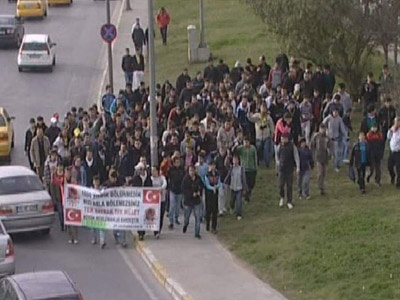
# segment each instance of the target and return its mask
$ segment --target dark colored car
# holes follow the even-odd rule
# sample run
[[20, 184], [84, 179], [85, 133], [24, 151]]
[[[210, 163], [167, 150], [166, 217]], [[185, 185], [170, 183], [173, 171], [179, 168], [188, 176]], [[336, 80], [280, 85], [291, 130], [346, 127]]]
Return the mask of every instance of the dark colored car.
[[25, 30], [23, 25], [23, 21], [22, 19], [12, 15], [0, 15], [0, 45], [2, 46], [11, 45], [19, 48], [21, 44], [24, 34]]
[[64, 271], [41, 271], [8, 276], [0, 281], [0, 300], [29, 300], [33, 299], [38, 300], [84, 300], [81, 294], [74, 283]]

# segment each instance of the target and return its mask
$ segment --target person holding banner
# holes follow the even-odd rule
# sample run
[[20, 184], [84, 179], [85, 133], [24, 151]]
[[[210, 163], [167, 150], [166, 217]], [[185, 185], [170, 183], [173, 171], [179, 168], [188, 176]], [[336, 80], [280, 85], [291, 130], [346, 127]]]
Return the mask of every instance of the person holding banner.
[[196, 168], [194, 166], [190, 166], [188, 170], [188, 174], [184, 178], [182, 184], [182, 189], [184, 198], [185, 216], [184, 220], [183, 233], [186, 233], [192, 211], [193, 211], [195, 219], [195, 237], [201, 240], [200, 229], [200, 219], [202, 215], [202, 205], [201, 196], [203, 189], [203, 183], [199, 176], [196, 172]]
[[167, 182], [166, 178], [162, 175], [161, 176], [160, 171], [158, 167], [152, 167], [152, 174], [151, 178], [153, 187], [160, 188], [161, 190], [161, 199], [160, 216], [159, 231], [154, 231], [154, 235], [155, 235], [158, 240], [163, 226], [163, 222], [166, 206], [166, 194]]
[[50, 193], [53, 200], [57, 209], [61, 230], [62, 231], [64, 231], [64, 219], [63, 202], [63, 198], [64, 176], [64, 169], [63, 165], [59, 162], [56, 168], [56, 171], [52, 174], [49, 189], [50, 187]]
[[[106, 245], [105, 238], [105, 230], [101, 229], [92, 228], [91, 231], [92, 236], [92, 240], [91, 242], [93, 245], [97, 243], [98, 238], [99, 236], [100, 245], [101, 249], [104, 249]], [[99, 190], [101, 189], [100, 183], [100, 179], [99, 175], [94, 175], [93, 178], [92, 182], [93, 186], [94, 189]]]
[[[69, 238], [68, 243], [71, 244], [78, 244], [78, 230], [77, 226], [73, 226], [69, 225], [67, 226], [67, 230]], [[73, 176], [73, 172], [72, 171], [73, 167], [72, 166], [65, 168], [64, 177], [64, 184], [68, 184], [66, 183], [73, 184], [79, 184], [77, 181], [76, 177]]]
[[[144, 162], [140, 162], [135, 166], [135, 170], [137, 173], [133, 178], [133, 186], [136, 187], [152, 187], [153, 183], [150, 174], [149, 175], [146, 169], [146, 165], [142, 163]], [[142, 241], [144, 240], [145, 231], [138, 231], [139, 240]]]

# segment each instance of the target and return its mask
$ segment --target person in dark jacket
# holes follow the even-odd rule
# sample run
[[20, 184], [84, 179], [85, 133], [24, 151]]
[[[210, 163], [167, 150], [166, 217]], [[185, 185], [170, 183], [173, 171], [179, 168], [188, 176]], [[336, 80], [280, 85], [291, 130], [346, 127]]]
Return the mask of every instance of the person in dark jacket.
[[368, 146], [370, 153], [370, 171], [367, 177], [367, 183], [373, 175], [375, 170], [375, 181], [376, 185], [381, 186], [381, 162], [383, 158], [384, 152], [384, 145], [385, 141], [382, 134], [378, 129], [377, 123], [371, 126], [371, 130], [367, 133], [366, 138]]
[[132, 177], [133, 175], [132, 161], [128, 153], [127, 146], [125, 143], [121, 143], [120, 148], [120, 150], [116, 157], [114, 164], [118, 172], [119, 178], [119, 183], [121, 184], [125, 182], [125, 178], [128, 177]]
[[304, 197], [308, 200], [310, 199], [310, 186], [311, 170], [314, 166], [313, 155], [311, 149], [307, 145], [305, 138], [301, 138], [299, 142], [300, 146], [298, 150], [299, 154], [300, 168], [300, 172], [298, 176], [298, 198], [301, 199]]
[[363, 194], [366, 192], [365, 187], [366, 167], [370, 162], [370, 150], [364, 133], [360, 131], [359, 135], [359, 139], [354, 145], [352, 149], [350, 161], [350, 167], [356, 167], [357, 171], [357, 181], [359, 188]]
[[138, 18], [136, 18], [136, 20], [135, 24], [133, 24], [131, 32], [131, 35], [133, 43], [134, 43], [135, 49], [140, 49], [140, 53], [143, 53], [143, 46], [146, 44], [145, 33], [143, 29], [140, 24], [140, 19]]
[[368, 108], [371, 104], [375, 104], [378, 100], [378, 86], [374, 80], [374, 78], [373, 73], [369, 73], [367, 77], [367, 81], [363, 84], [363, 87], [361, 91], [361, 100], [363, 104], [363, 114], [366, 115], [367, 113]]
[[169, 225], [169, 229], [174, 229], [174, 220], [177, 225], [180, 225], [179, 218], [181, 204], [183, 196], [182, 191], [182, 179], [185, 175], [185, 172], [183, 166], [181, 166], [181, 160], [177, 157], [173, 157], [173, 166], [169, 169], [167, 177], [168, 178], [169, 194], [170, 205], [169, 208], [169, 219], [170, 223]]
[[99, 175], [100, 170], [99, 169], [99, 165], [96, 158], [93, 153], [93, 151], [90, 147], [86, 147], [86, 155], [84, 160], [83, 161], [82, 165], [86, 173], [86, 185], [87, 187], [91, 187], [93, 183], [93, 179], [94, 177]]
[[210, 232], [210, 222], [211, 224], [212, 233], [215, 234], [217, 233], [218, 206], [218, 192], [222, 185], [220, 176], [216, 169], [215, 161], [210, 161], [209, 166], [209, 170], [204, 178], [205, 187], [206, 217], [206, 230]]
[[123, 56], [121, 66], [124, 73], [125, 79], [125, 83], [128, 84], [128, 83], [132, 84], [133, 80], [133, 71], [134, 73], [133, 64], [134, 64], [132, 54], [131, 56], [130, 52], [129, 48], [125, 48], [126, 54]]
[[192, 211], [194, 215], [195, 219], [195, 237], [201, 240], [200, 229], [200, 220], [202, 213], [201, 197], [202, 195], [203, 185], [202, 181], [196, 172], [196, 168], [194, 166], [190, 166], [187, 175], [183, 178], [182, 187], [185, 211], [185, 216], [183, 229], [183, 233], [186, 233]]
[[24, 146], [25, 154], [28, 158], [29, 163], [30, 167], [34, 172], [35, 170], [34, 165], [33, 163], [30, 155], [30, 151], [32, 140], [34, 137], [36, 133], [36, 123], [34, 118], [31, 118], [29, 122], [30, 123], [30, 127], [27, 130], [25, 134], [25, 144]]
[[325, 93], [327, 93], [332, 94], [336, 83], [335, 75], [332, 73], [330, 65], [325, 65], [324, 68], [323, 72], [324, 86]]
[[47, 128], [45, 132], [45, 134], [48, 138], [51, 145], [53, 145], [54, 142], [59, 135], [61, 131], [59, 127], [57, 125], [57, 119], [53, 117], [52, 116], [50, 127]]
[[367, 109], [367, 114], [363, 119], [361, 122], [360, 128], [360, 132], [363, 132], [365, 136], [371, 129], [375, 124], [378, 128], [379, 130], [379, 122], [375, 106], [374, 104], [370, 104]]
[[396, 109], [393, 105], [392, 103], [392, 99], [388, 96], [385, 100], [384, 106], [380, 108], [379, 112], [378, 113], [378, 117], [380, 124], [380, 128], [383, 136], [386, 141], [387, 132], [394, 124], [394, 120], [396, 116]]
[[176, 81], [176, 94], [179, 95], [180, 95], [182, 90], [186, 87], [186, 83], [189, 81], [191, 81], [191, 78], [188, 73], [188, 69], [186, 67], [180, 75], [179, 75]]
[[212, 57], [211, 59], [210, 57], [208, 61], [208, 65], [204, 70], [203, 77], [204, 79], [214, 83], [215, 84], [217, 83], [220, 77], [219, 71], [217, 67], [214, 66]]
[[281, 141], [280, 145], [276, 149], [276, 165], [278, 173], [279, 188], [280, 198], [279, 206], [282, 207], [284, 206], [285, 198], [285, 188], [286, 186], [287, 206], [290, 210], [293, 208], [292, 198], [293, 188], [293, 175], [295, 167], [298, 174], [300, 173], [300, 167], [299, 156], [297, 148], [293, 142], [289, 141], [289, 133], [284, 133], [281, 137]]
[[[138, 173], [133, 177], [132, 181], [132, 185], [135, 187], [152, 187], [152, 181], [150, 172], [148, 172], [146, 167], [143, 163], [139, 162], [135, 167], [136, 172]], [[141, 241], [144, 239], [145, 231], [138, 231], [139, 240]]]

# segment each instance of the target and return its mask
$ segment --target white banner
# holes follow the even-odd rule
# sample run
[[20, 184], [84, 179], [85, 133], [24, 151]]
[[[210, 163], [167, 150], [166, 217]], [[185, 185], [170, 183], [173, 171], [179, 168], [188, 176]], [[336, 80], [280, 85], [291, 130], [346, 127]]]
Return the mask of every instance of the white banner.
[[159, 189], [148, 188], [126, 187], [111, 188], [102, 190], [98, 190], [77, 185], [67, 184], [64, 189], [64, 221], [66, 225], [81, 226], [92, 228], [105, 229], [132, 230], [159, 231], [161, 193]]

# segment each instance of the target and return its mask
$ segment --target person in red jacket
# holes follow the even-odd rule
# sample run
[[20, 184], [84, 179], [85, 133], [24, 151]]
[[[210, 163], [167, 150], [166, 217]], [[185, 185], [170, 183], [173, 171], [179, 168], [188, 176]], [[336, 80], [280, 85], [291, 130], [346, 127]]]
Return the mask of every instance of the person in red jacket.
[[166, 45], [167, 43], [167, 32], [168, 26], [170, 22], [170, 16], [169, 14], [164, 7], [161, 7], [161, 8], [156, 17], [156, 19], [158, 26], [159, 26], [162, 39], [163, 45]]

